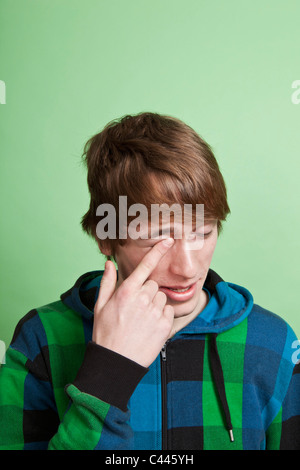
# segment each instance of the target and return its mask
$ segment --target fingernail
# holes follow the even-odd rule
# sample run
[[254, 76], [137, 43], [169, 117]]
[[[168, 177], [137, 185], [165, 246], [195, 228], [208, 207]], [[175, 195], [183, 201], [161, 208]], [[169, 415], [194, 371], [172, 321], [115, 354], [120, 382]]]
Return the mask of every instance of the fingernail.
[[164, 240], [163, 239], [163, 244], [168, 247], [172, 246], [174, 242], [174, 239], [172, 238], [168, 238]]

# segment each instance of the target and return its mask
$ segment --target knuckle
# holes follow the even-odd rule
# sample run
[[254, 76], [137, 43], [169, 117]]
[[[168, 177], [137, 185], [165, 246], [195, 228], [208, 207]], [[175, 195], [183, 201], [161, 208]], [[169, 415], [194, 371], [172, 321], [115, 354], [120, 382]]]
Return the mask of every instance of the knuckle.
[[168, 328], [172, 327], [174, 318], [174, 316], [173, 312], [171, 312], [173, 313], [166, 317], [165, 315], [164, 318], [166, 323], [166, 327]]
[[163, 309], [157, 305], [154, 305], [152, 309], [152, 315], [156, 318], [157, 318], [161, 317], [162, 311]]
[[127, 297], [124, 292], [125, 291], [119, 290], [118, 290], [115, 295], [116, 297], [117, 302], [121, 302], [125, 301]]
[[158, 290], [158, 283], [156, 281], [152, 280], [148, 280], [144, 285], [145, 286], [147, 286], [154, 290]]
[[161, 333], [165, 336], [169, 336], [168, 335], [172, 327], [173, 324], [174, 323], [167, 318], [166, 317], [162, 317], [160, 325], [160, 329]]
[[164, 308], [164, 312], [165, 318], [167, 318], [170, 322], [173, 319], [174, 315], [174, 308], [172, 306], [168, 305], [167, 304]]
[[145, 293], [141, 293], [139, 297], [139, 303], [142, 307], [146, 307], [148, 306], [150, 301], [149, 296]]
[[157, 295], [158, 298], [161, 302], [165, 304], [167, 301], [167, 296], [164, 292], [160, 291], [158, 291], [156, 295]]
[[120, 301], [126, 300], [130, 297], [131, 293], [131, 290], [126, 281], [123, 281], [123, 282], [119, 289], [118, 288], [116, 292], [116, 296]]

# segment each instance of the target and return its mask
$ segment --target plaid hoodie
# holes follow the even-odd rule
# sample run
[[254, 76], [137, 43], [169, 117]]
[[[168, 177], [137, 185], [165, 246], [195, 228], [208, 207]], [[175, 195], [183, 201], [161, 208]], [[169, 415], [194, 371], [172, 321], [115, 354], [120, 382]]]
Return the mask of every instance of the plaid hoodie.
[[61, 296], [60, 300], [30, 311], [17, 325], [5, 362], [0, 371], [0, 449], [110, 449], [150, 450], [245, 449], [300, 449], [300, 372], [298, 342], [291, 328], [278, 316], [254, 304], [249, 290], [234, 284], [225, 282], [210, 269], [204, 287], [210, 298], [206, 308], [189, 324], [168, 341], [157, 358], [148, 369], [91, 341], [93, 322], [93, 308], [97, 297], [103, 271], [94, 271], [81, 276], [72, 288]]

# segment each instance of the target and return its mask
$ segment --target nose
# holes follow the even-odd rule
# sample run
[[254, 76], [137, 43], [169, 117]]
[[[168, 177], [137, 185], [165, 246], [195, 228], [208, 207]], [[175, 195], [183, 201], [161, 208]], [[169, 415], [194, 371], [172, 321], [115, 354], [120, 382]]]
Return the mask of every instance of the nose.
[[197, 271], [197, 260], [195, 255], [195, 251], [191, 250], [189, 245], [187, 241], [183, 239], [177, 239], [167, 254], [169, 258], [169, 270], [172, 274], [188, 278], [195, 278]]

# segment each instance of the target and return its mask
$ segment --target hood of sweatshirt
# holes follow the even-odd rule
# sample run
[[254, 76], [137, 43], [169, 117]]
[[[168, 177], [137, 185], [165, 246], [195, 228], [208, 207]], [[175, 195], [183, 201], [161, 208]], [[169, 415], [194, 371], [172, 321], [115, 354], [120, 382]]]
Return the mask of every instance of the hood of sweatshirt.
[[[218, 334], [231, 328], [238, 324], [246, 318], [252, 310], [253, 304], [253, 298], [250, 292], [245, 288], [235, 284], [226, 282], [214, 271], [210, 269], [204, 284], [203, 289], [209, 294], [209, 302], [196, 318], [181, 331], [185, 333], [214, 333]], [[100, 271], [92, 271], [80, 276], [71, 289], [60, 296], [63, 303], [87, 319], [92, 319], [94, 306], [97, 299], [104, 270]]]

